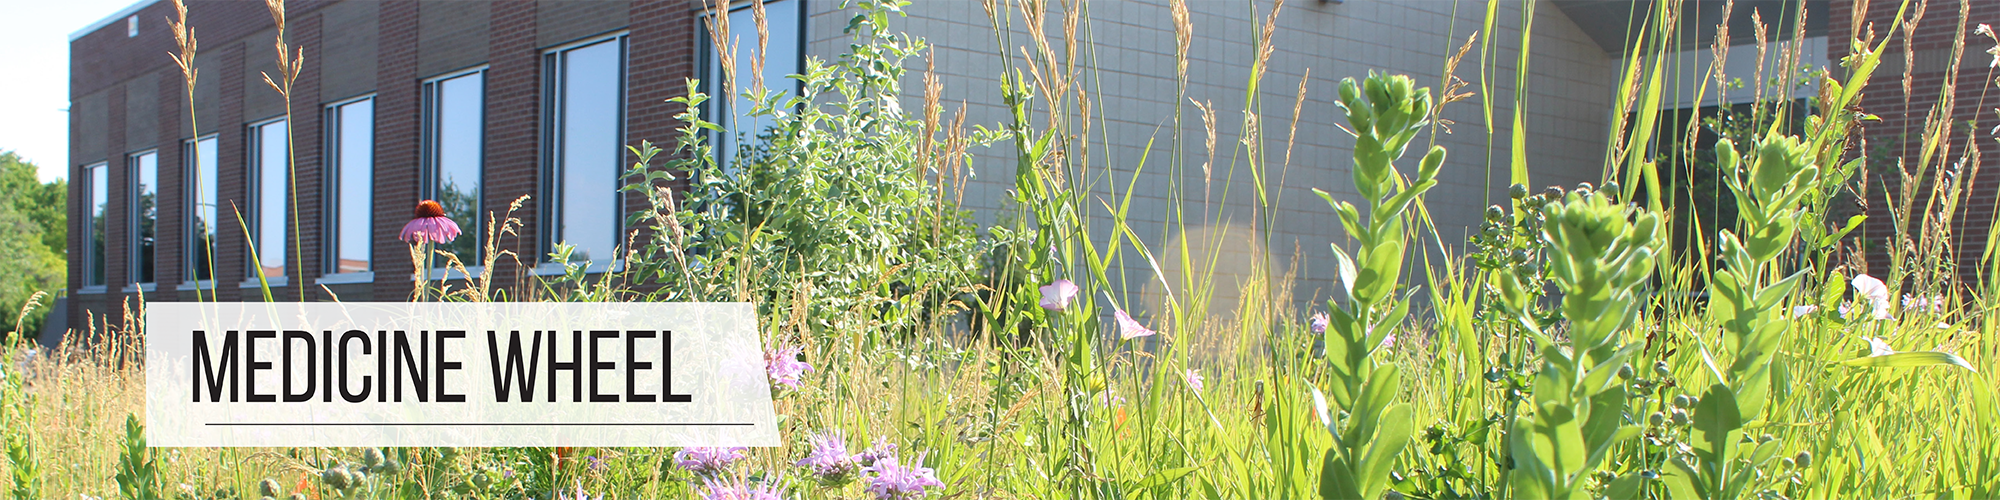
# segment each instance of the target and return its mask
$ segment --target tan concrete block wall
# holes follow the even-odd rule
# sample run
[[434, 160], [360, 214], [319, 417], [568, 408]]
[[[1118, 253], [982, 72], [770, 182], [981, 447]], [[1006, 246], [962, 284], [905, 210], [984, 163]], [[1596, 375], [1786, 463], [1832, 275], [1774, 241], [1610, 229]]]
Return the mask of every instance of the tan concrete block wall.
[[[1293, 299], [1300, 302], [1323, 302], [1332, 289], [1334, 264], [1326, 243], [1345, 239], [1330, 209], [1310, 190], [1320, 187], [1349, 202], [1360, 202], [1348, 180], [1352, 137], [1337, 127], [1346, 121], [1333, 102], [1340, 77], [1363, 77], [1371, 70], [1408, 74], [1437, 91], [1446, 56], [1483, 23], [1482, 5], [1437, 1], [1348, 0], [1345, 4], [1294, 0], [1279, 16], [1275, 51], [1258, 95], [1276, 222], [1271, 241], [1276, 269], [1283, 271], [1297, 252], [1299, 277]], [[1094, 68], [1084, 72], [1085, 84], [1102, 91], [1092, 133], [1107, 143], [1093, 143], [1091, 161], [1101, 194], [1110, 182], [1122, 190], [1138, 163], [1148, 138], [1156, 140], [1132, 204], [1130, 224], [1162, 259], [1175, 261], [1163, 249], [1181, 233], [1167, 221], [1173, 210], [1168, 198], [1175, 103], [1175, 40], [1166, 1], [1091, 2], [1087, 30], [1094, 43]], [[1272, 4], [1258, 1], [1256, 21], [1243, 2], [1191, 1], [1196, 42], [1192, 44], [1187, 97], [1212, 104], [1217, 112], [1218, 136], [1211, 197], [1223, 208], [1202, 211], [1204, 134], [1198, 110], [1181, 99], [1186, 161], [1180, 181], [1191, 200], [1189, 234], [1224, 238], [1218, 274], [1246, 273], [1262, 237], [1250, 234], [1257, 218], [1253, 181], [1238, 146], [1255, 33]], [[1599, 177], [1618, 65], [1551, 3], [1536, 7], [1528, 89], [1527, 152], [1535, 185], [1570, 184]], [[925, 38], [932, 45], [948, 111], [965, 102], [970, 124], [998, 124], [1009, 119], [999, 95], [1000, 62], [991, 25], [979, 2], [946, 0], [914, 3], [892, 27]], [[1428, 198], [1446, 245], [1459, 246], [1477, 225], [1487, 201], [1505, 198], [1509, 138], [1505, 129], [1494, 135], [1490, 161], [1478, 99], [1450, 105], [1443, 115], [1458, 124], [1437, 140], [1451, 152], [1441, 184]], [[982, 153], [964, 203], [990, 225], [1006, 210], [1013, 176], [1013, 144], [1001, 144]], [[1502, 4], [1489, 74], [1495, 99], [1512, 103], [1522, 3]], [[810, 55], [829, 59], [847, 51], [848, 39], [841, 31], [851, 16], [834, 2], [813, 2], [808, 29]], [[1154, 274], [1143, 258], [1123, 263], [1133, 289], [1149, 289], [1147, 303], [1161, 300]], [[1288, 169], [1282, 165], [1300, 77], [1312, 70]], [[1476, 46], [1457, 72], [1479, 90], [1478, 50]], [[1212, 309], [1234, 309], [1237, 293], [1226, 283], [1217, 287]], [[1014, 17], [1009, 53], [1031, 42], [1022, 19]], [[922, 87], [914, 77], [905, 84], [906, 109], [919, 109]], [[1061, 4], [1051, 1], [1050, 35], [1060, 37]], [[1505, 104], [1494, 107], [1494, 118], [1505, 126], [1513, 110]], [[1421, 147], [1415, 145], [1400, 167], [1413, 172]], [[1095, 224], [1099, 244], [1109, 239], [1108, 222]], [[913, 74], [922, 74], [922, 62], [913, 62]], [[1232, 185], [1223, 204], [1222, 185]]]

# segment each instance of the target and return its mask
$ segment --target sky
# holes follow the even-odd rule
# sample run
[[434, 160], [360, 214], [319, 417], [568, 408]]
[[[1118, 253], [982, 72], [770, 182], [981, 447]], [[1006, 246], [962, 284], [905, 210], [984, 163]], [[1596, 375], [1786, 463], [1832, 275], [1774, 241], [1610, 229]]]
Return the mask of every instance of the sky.
[[[67, 177], [68, 128], [69, 35], [142, 0], [65, 0], [61, 1], [0, 1], [0, 19], [9, 19], [5, 49], [0, 49], [1, 59], [13, 75], [0, 79], [0, 150], [12, 150], [41, 168], [40, 177], [43, 181]], [[141, 20], [143, 28], [148, 21], [158, 24], [165, 20]]]

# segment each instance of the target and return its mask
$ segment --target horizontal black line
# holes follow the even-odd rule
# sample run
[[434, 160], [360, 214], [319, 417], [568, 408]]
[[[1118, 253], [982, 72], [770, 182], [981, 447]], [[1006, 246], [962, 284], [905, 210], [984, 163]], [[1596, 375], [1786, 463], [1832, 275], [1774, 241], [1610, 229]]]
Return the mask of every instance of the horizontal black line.
[[203, 424], [209, 426], [755, 426], [751, 423], [688, 422], [680, 423], [655, 423], [641, 422], [627, 423], [605, 422], [564, 423], [544, 423], [498, 422], [476, 423], [440, 422], [436, 423], [424, 422], [378, 423], [335, 422], [320, 423], [312, 422], [211, 422]]

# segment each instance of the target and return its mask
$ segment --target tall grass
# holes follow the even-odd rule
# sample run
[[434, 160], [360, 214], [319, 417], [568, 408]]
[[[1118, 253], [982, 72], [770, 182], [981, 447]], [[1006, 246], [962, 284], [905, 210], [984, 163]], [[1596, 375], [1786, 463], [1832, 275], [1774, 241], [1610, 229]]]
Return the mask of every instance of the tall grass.
[[[1641, 15], [1620, 74], [1600, 185], [1535, 189], [1525, 154], [1528, 51], [1535, 6], [1523, 6], [1513, 96], [1495, 96], [1501, 4], [1489, 0], [1478, 34], [1453, 34], [1437, 92], [1397, 75], [1352, 75], [1337, 95], [1355, 139], [1352, 198], [1323, 194], [1352, 241], [1335, 249], [1340, 287], [1317, 322], [1292, 302], [1295, 269], [1273, 265], [1279, 187], [1287, 181], [1310, 72], [1288, 106], [1260, 103], [1284, 3], [1242, 3], [1254, 25], [1240, 117], [1188, 98], [1190, 53], [1201, 38], [1187, 2], [1170, 0], [1162, 17], [1174, 27], [1175, 97], [1164, 154], [1127, 159], [1091, 147], [1110, 136], [1089, 1], [985, 0], [1001, 62], [1002, 123], [966, 126], [963, 110], [950, 119], [935, 75], [922, 75], [922, 111], [901, 110], [907, 59], [928, 59], [924, 42], [888, 29], [906, 2], [855, 2], [851, 53], [808, 63], [797, 97], [725, 80], [711, 91], [757, 102], [747, 113], [773, 119], [725, 166], [714, 153], [702, 86], [677, 99], [684, 128], [665, 148], [637, 144], [626, 190], [645, 197], [650, 209], [632, 215], [625, 271], [493, 284], [513, 222], [488, 226], [483, 277], [414, 284], [418, 300], [754, 300], [773, 351], [798, 346], [815, 369], [776, 398], [789, 446], [751, 451], [732, 473], [797, 498], [868, 498], [861, 484], [818, 481], [795, 465], [818, 435], [898, 447], [904, 459], [936, 470], [945, 498], [1989, 498], [2000, 494], [2000, 411], [1992, 399], [2000, 346], [1991, 340], [2000, 262], [1990, 250], [1965, 283], [1952, 250], [1954, 215], [1979, 170], [1977, 141], [1956, 142], [1949, 98], [1929, 112], [1920, 155], [1880, 183], [1856, 139], [1866, 116], [1855, 109], [1894, 39], [1908, 40], [1927, 7], [1902, 8], [1888, 27], [1854, 31], [1839, 68], [1800, 68], [1795, 47], [1771, 75], [1789, 84], [1810, 77], [1821, 89], [1804, 124], [1783, 125], [1789, 99], [1759, 95], [1750, 124], [1709, 150], [1656, 138], [1701, 133], [1700, 119], [1674, 131], [1657, 126], [1673, 78], [1700, 78], [1703, 94], [1734, 84], [1720, 60], [1702, 75], [1674, 75], [1679, 3], [1657, 2]], [[148, 449], [127, 437], [144, 403], [135, 363], [143, 302], [91, 326], [94, 339], [7, 369], [5, 473], [18, 497], [133, 496], [148, 475], [168, 494], [190, 497], [542, 498], [581, 491], [621, 498], [689, 498], [706, 489], [660, 449]], [[1509, 133], [1509, 147], [1453, 153], [1460, 159], [1503, 155], [1509, 190], [1469, 242], [1445, 236], [1421, 195], [1442, 176], [1462, 175], [1444, 164], [1440, 107], [1478, 101], [1486, 134]], [[1253, 207], [1248, 231], [1263, 240], [1245, 281], [1220, 280], [1220, 238], [1149, 239], [1131, 211], [1143, 176], [1169, 177], [1164, 235], [1227, 222], [1228, 206]], [[1661, 168], [1715, 168], [1740, 217], [1726, 226], [1674, 223], [1676, 193]], [[1008, 215], [978, 228], [959, 204], [978, 147], [1011, 159]], [[1867, 249], [1849, 235], [1861, 222], [1823, 216], [1878, 184], [1893, 184], [1894, 245]], [[1160, 282], [1160, 306], [1132, 319], [1143, 298], [1127, 280]], [[1042, 288], [1063, 279], [1081, 288], [1074, 300], [1045, 307]], [[194, 42], [182, 18], [182, 66], [191, 89]], [[1888, 269], [1867, 269], [1866, 252], [1888, 252]], [[1726, 29], [1713, 41], [1718, 60], [1731, 56]], [[1233, 315], [1215, 311], [1216, 297], [1239, 297]], [[1477, 63], [1476, 83], [1460, 79], [1458, 64]], [[1771, 44], [1760, 27], [1755, 48], [1761, 61]], [[1281, 147], [1267, 128], [1289, 122]], [[714, 40], [733, 40], [718, 14]], [[1403, 158], [1412, 142], [1427, 154]]]

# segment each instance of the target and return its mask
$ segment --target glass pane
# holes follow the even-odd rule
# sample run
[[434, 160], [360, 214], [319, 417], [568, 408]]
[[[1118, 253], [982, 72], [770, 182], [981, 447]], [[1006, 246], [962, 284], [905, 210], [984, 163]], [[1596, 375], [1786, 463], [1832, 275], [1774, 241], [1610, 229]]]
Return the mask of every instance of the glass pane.
[[[799, 12], [796, 4], [788, 0], [765, 3], [767, 28], [769, 36], [768, 45], [762, 49], [765, 55], [762, 71], [762, 83], [771, 94], [794, 95], [798, 82], [786, 77], [800, 72]], [[758, 69], [751, 64], [759, 52], [753, 11], [748, 8], [739, 8], [731, 12], [732, 37], [736, 42], [740, 56], [735, 60], [736, 72], [741, 80], [735, 84], [737, 93], [730, 102], [731, 135], [740, 133], [752, 139], [772, 124], [767, 117], [754, 117], [749, 114], [756, 103], [743, 95], [753, 90], [752, 72]]]
[[86, 285], [102, 286], [106, 284], [105, 274], [105, 243], [106, 203], [108, 199], [108, 168], [104, 163], [87, 167], [89, 196], [88, 203], [90, 215], [88, 260], [86, 266]]
[[135, 177], [135, 184], [133, 205], [135, 209], [134, 236], [135, 247], [133, 280], [139, 283], [155, 283], [155, 258], [157, 229], [158, 167], [156, 153], [150, 152], [133, 157], [132, 161]]
[[338, 193], [336, 204], [338, 208], [336, 273], [363, 272], [370, 270], [372, 235], [372, 122], [373, 116], [372, 99], [340, 106], [338, 113], [337, 149]]
[[436, 152], [437, 180], [435, 197], [449, 217], [459, 224], [466, 233], [450, 243], [438, 246], [440, 250], [452, 252], [465, 262], [478, 259], [480, 227], [483, 148], [483, 73], [474, 73], [438, 82], [435, 117], [439, 122], [436, 127]]
[[191, 189], [191, 210], [190, 231], [193, 243], [190, 248], [190, 278], [197, 280], [211, 280], [213, 273], [214, 242], [218, 225], [217, 212], [216, 170], [217, 138], [209, 137], [194, 142], [189, 177], [194, 183]]
[[618, 118], [621, 107], [620, 39], [566, 51], [562, 56], [561, 155], [561, 237], [577, 249], [572, 259], [606, 262], [616, 258], [614, 249], [618, 244], [617, 176], [621, 153]]
[[258, 127], [258, 146], [256, 154], [258, 183], [257, 194], [256, 261], [267, 278], [285, 276], [286, 244], [287, 204], [290, 196], [286, 122], [280, 121]]

